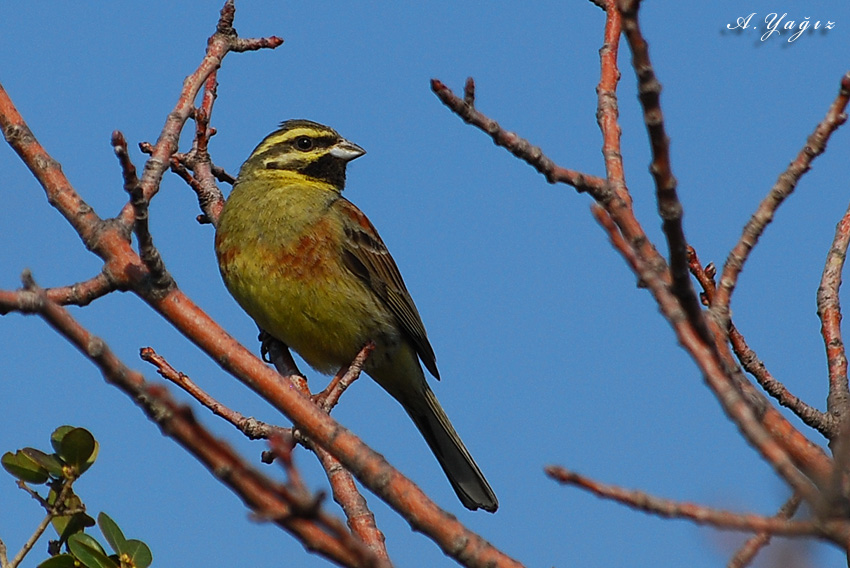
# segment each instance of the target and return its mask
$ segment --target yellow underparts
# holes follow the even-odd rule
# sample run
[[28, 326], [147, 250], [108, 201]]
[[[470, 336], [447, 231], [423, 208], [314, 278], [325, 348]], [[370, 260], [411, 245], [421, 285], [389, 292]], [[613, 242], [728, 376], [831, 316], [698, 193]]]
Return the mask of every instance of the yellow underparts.
[[[287, 179], [289, 172], [263, 172], [275, 175], [273, 179], [249, 179], [236, 186], [221, 217], [216, 239], [216, 247], [222, 276], [231, 294], [260, 327], [292, 348], [309, 364], [321, 372], [332, 373], [353, 360], [359, 350], [370, 340], [379, 344], [367, 368], [376, 380], [383, 382], [377, 375], [391, 374], [385, 367], [391, 353], [404, 344], [404, 351], [410, 351], [416, 366], [415, 353], [402, 341], [391, 313], [366, 285], [345, 266], [342, 259], [342, 244], [345, 238], [342, 218], [332, 214], [332, 204], [340, 195], [333, 187], [319, 184], [304, 187], [303, 179]], [[299, 210], [297, 222], [286, 212]], [[409, 373], [410, 360], [403, 363]]]

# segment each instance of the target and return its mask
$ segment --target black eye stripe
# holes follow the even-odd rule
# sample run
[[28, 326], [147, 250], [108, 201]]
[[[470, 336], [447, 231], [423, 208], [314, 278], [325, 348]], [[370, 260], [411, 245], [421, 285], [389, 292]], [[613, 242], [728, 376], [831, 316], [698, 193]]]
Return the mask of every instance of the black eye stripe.
[[316, 136], [304, 135], [299, 135], [287, 142], [298, 149], [298, 144], [301, 139], [309, 139], [312, 143], [313, 147], [320, 147], [322, 148], [329, 147], [338, 142], [338, 138], [333, 136], [325, 135]]
[[[326, 150], [339, 142], [341, 138], [334, 133], [303, 132], [297, 134], [291, 133], [287, 136], [279, 136], [272, 145], [268, 145], [259, 152], [252, 154], [251, 159], [259, 162], [267, 169], [297, 169], [306, 164], [303, 160], [311, 161], [315, 158], [324, 156]], [[310, 144], [299, 148], [299, 143], [302, 139]]]

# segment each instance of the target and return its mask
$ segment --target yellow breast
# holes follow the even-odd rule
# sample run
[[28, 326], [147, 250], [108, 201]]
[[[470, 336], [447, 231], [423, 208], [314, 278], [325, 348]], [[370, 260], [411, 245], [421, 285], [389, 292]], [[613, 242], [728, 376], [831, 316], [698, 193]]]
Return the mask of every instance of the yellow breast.
[[310, 365], [322, 372], [333, 372], [351, 361], [366, 342], [372, 340], [398, 344], [399, 338], [385, 336], [398, 334], [391, 314], [360, 279], [346, 268], [342, 260], [342, 240], [345, 236], [341, 219], [336, 218], [330, 205], [340, 194], [321, 188], [306, 188], [293, 184], [276, 184], [271, 188], [267, 182], [248, 181], [235, 187], [221, 215], [216, 236], [216, 250], [223, 279], [230, 293], [260, 327], [292, 348]]

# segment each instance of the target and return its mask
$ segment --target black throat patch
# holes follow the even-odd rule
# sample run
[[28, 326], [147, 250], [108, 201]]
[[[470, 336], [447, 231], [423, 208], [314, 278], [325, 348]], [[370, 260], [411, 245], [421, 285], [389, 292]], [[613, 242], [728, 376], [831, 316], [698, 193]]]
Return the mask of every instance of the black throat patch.
[[327, 182], [341, 190], [344, 188], [346, 175], [346, 162], [343, 160], [329, 154], [325, 154], [316, 160], [304, 166], [300, 171], [304, 174], [312, 178]]

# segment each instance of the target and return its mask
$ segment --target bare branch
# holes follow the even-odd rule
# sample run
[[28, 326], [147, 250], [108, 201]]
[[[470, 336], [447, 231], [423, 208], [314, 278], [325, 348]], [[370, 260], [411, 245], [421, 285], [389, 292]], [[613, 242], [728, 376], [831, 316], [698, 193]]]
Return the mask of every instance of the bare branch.
[[730, 342], [736, 355], [745, 369], [755, 377], [761, 387], [772, 397], [795, 414], [807, 425], [815, 429], [830, 438], [835, 426], [835, 420], [829, 413], [825, 413], [810, 405], [795, 395], [780, 381], [775, 378], [755, 352], [746, 341], [744, 337], [734, 325], [730, 322], [729, 335]]
[[598, 482], [592, 479], [558, 466], [548, 466], [544, 469], [548, 476], [563, 484], [572, 485], [590, 492], [602, 498], [616, 501], [627, 506], [659, 517], [685, 519], [698, 524], [709, 525], [718, 529], [765, 533], [773, 535], [794, 536], [812, 536], [825, 537], [825, 532], [822, 524], [814, 521], [792, 521], [782, 518], [737, 513], [715, 509], [691, 503], [677, 501], [656, 497], [641, 491], [630, 490]]
[[618, 100], [616, 92], [620, 77], [620, 72], [617, 66], [617, 59], [619, 51], [619, 40], [621, 32], [621, 17], [614, 0], [607, 0], [606, 5], [601, 1], [596, 4], [606, 10], [606, 21], [603, 45], [599, 52], [600, 56], [600, 80], [597, 86], [597, 122], [603, 137], [602, 153], [605, 163], [607, 179], [615, 194], [627, 204], [631, 206], [631, 197], [626, 188], [624, 170], [621, 151], [621, 130], [618, 122], [619, 116]]
[[374, 342], [370, 341], [360, 350], [352, 363], [347, 367], [340, 370], [325, 390], [314, 396], [314, 400], [318, 406], [329, 414], [333, 408], [338, 402], [341, 396], [350, 385], [359, 377], [367, 358], [372, 352], [376, 346]]
[[205, 216], [216, 227], [218, 223], [218, 218], [224, 205], [225, 200], [221, 190], [217, 187], [212, 169], [212, 163], [208, 150], [209, 139], [216, 133], [215, 129], [208, 127], [217, 88], [216, 73], [212, 73], [206, 82], [201, 107], [195, 110], [196, 134], [192, 149], [186, 157], [186, 165], [191, 168], [194, 173], [194, 177], [198, 182], [198, 186], [192, 185], [193, 189], [196, 189], [199, 205]]
[[[153, 145], [151, 156], [145, 166], [141, 181], [144, 196], [149, 201], [158, 190], [163, 174], [170, 164], [170, 157], [177, 151], [179, 136], [186, 121], [194, 112], [194, 101], [198, 93], [210, 75], [216, 72], [228, 51], [242, 51], [267, 48], [274, 49], [284, 42], [276, 37], [253, 39], [240, 39], [233, 27], [235, 9], [232, 1], [228, 1], [223, 8], [215, 33], [209, 39], [204, 59], [196, 71], [187, 77], [175, 108], [170, 112], [157, 142]], [[129, 216], [130, 212], [126, 207], [121, 217]]]
[[663, 222], [662, 226], [668, 244], [670, 273], [672, 278], [672, 292], [679, 300], [691, 324], [703, 338], [707, 345], [713, 345], [712, 338], [705, 321], [699, 301], [692, 285], [688, 268], [687, 250], [688, 246], [682, 223], [683, 208], [676, 191], [677, 182], [672, 172], [669, 151], [669, 139], [666, 133], [660, 102], [661, 84], [657, 79], [650, 60], [648, 46], [642, 35], [638, 19], [637, 2], [620, 2], [620, 8], [623, 20], [623, 30], [632, 52], [632, 64], [638, 80], [638, 91], [652, 152], [652, 162], [650, 168], [656, 187], [656, 196], [659, 214]]
[[[839, 291], [841, 283], [841, 277], [850, 241], [850, 206], [844, 215], [837, 225], [834, 239], [827, 257], [820, 285], [817, 292], [818, 315], [822, 323], [821, 330], [824, 340], [827, 356], [829, 383], [829, 390], [827, 398], [827, 411], [833, 416], [850, 417], [850, 387], [848, 383], [848, 364], [845, 345], [842, 338], [840, 324], [842, 317], [840, 306]], [[839, 433], [834, 429], [829, 437], [832, 438]]]
[[124, 179], [124, 188], [130, 197], [130, 201], [133, 211], [133, 228], [138, 241], [139, 251], [139, 256], [151, 274], [150, 284], [154, 289], [165, 290], [177, 285], [165, 267], [163, 259], [153, 243], [153, 239], [149, 227], [149, 200], [145, 198], [140, 181], [137, 176], [135, 167], [129, 157], [126, 139], [121, 132], [116, 130], [112, 135], [112, 142], [114, 153], [118, 158], [121, 166]]
[[850, 73], [846, 73], [841, 81], [839, 92], [829, 109], [825, 117], [808, 138], [806, 143], [789, 166], [779, 177], [776, 183], [759, 205], [756, 211], [745, 226], [741, 238], [729, 253], [720, 278], [717, 293], [717, 300], [712, 306], [711, 311], [725, 329], [730, 318], [730, 300], [741, 271], [752, 249], [757, 243], [761, 235], [772, 220], [777, 209], [794, 190], [800, 178], [810, 169], [812, 161], [825, 151], [826, 145], [832, 133], [847, 120], [845, 112], [850, 96]]
[[[300, 476], [292, 463], [291, 456], [292, 444], [283, 441], [292, 439], [291, 430], [271, 425], [243, 415], [223, 405], [201, 389], [186, 375], [177, 371], [162, 357], [149, 347], [141, 350], [140, 354], [143, 360], [155, 365], [159, 374], [184, 390], [215, 414], [225, 419], [251, 439], [267, 438], [272, 442], [273, 456], [281, 459], [291, 481], [303, 490], [303, 485], [300, 481]], [[347, 522], [352, 531], [359, 536], [378, 559], [389, 562], [383, 535], [376, 527], [374, 517], [357, 488], [350, 474], [336, 459], [320, 446], [308, 442], [308, 447], [316, 453], [325, 469], [332, 488], [335, 501], [341, 505], [346, 515]], [[355, 362], [361, 367], [365, 357], [362, 352]], [[270, 462], [273, 458], [265, 456], [264, 461]], [[351, 370], [344, 374], [349, 375]]]
[[431, 79], [431, 89], [442, 102], [466, 122], [479, 128], [491, 136], [495, 144], [505, 148], [517, 157], [526, 162], [546, 177], [550, 183], [565, 183], [574, 187], [580, 192], [588, 192], [599, 200], [605, 200], [608, 190], [604, 180], [600, 178], [558, 166], [544, 154], [542, 150], [514, 133], [504, 130], [498, 123], [479, 112], [463, 98], [458, 97], [445, 85], [437, 79]]
[[605, 229], [614, 248], [621, 253], [621, 254], [634, 271], [638, 273], [640, 261], [637, 257], [633, 248], [626, 242], [615, 223], [606, 210], [597, 204], [591, 205], [591, 212], [599, 223]]
[[[80, 236], [86, 245], [94, 241], [104, 226], [103, 222], [73, 188], [61, 169], [60, 164], [52, 158], [37, 140], [12, 102], [4, 88], [0, 84], [0, 127], [7, 142], [19, 156], [45, 190], [49, 203], [61, 213]], [[129, 241], [129, 233], [123, 233], [122, 238]]]
[[385, 544], [385, 537], [377, 526], [374, 514], [370, 509], [366, 500], [358, 489], [351, 474], [344, 468], [340, 462], [324, 449], [316, 447], [314, 449], [326, 473], [332, 489], [334, 501], [342, 507], [349, 527], [378, 558], [389, 560], [388, 554]]
[[[341, 506], [346, 516], [348, 527], [380, 558], [388, 559], [384, 536], [375, 523], [375, 518], [363, 496], [358, 489], [350, 472], [332, 455], [328, 451], [301, 435], [299, 430], [293, 428], [293, 433], [303, 445], [315, 453], [325, 471], [332, 490], [334, 500]], [[340, 370], [325, 390], [317, 395], [312, 395], [306, 381], [300, 375], [289, 351], [284, 344], [262, 331], [260, 337], [263, 342], [263, 348], [269, 355], [279, 372], [288, 373], [299, 390], [325, 412], [329, 413], [349, 384], [358, 378], [367, 357], [375, 348], [374, 342], [370, 342], [362, 348], [351, 365]]]
[[475, 83], [473, 77], [468, 77], [464, 89], [464, 102], [469, 108], [474, 108], [475, 98]]
[[[753, 445], [780, 476], [812, 503], [818, 505], [820, 497], [818, 489], [797, 467], [802, 468], [820, 482], [828, 483], [831, 462], [824, 455], [772, 409], [760, 395], [751, 388], [743, 395], [747, 382], [735, 364], [726, 344], [725, 325], [718, 329], [713, 322], [710, 335], [696, 321], [706, 321], [701, 317], [689, 317], [678, 297], [671, 292], [672, 277], [663, 258], [659, 255], [636, 219], [629, 200], [613, 192], [608, 182], [587, 187], [583, 176], [581, 185], [604, 207], [635, 254], [626, 256], [636, 272], [640, 282], [650, 290], [664, 316], [671, 324], [680, 342], [691, 355], [701, 370], [704, 378], [726, 413], [736, 424], [749, 443]], [[552, 174], [556, 166], [537, 149], [515, 135], [504, 131], [498, 124], [472, 108], [437, 80], [432, 80], [432, 89], [445, 104], [467, 122], [476, 126], [491, 135], [496, 143], [507, 147], [516, 156], [532, 164], [550, 180], [575, 184], [579, 179], [571, 174], [560, 176]], [[609, 59], [604, 59], [605, 73], [611, 73], [614, 68]], [[616, 28], [609, 14], [610, 34]], [[612, 87], [616, 84], [607, 78]]]
[[[762, 388], [782, 405], [788, 408], [808, 425], [816, 429], [825, 435], [834, 428], [834, 421], [831, 415], [822, 412], [806, 403], [791, 393], [787, 387], [773, 376], [755, 352], [749, 346], [744, 337], [730, 320], [728, 334], [734, 353], [745, 370], [755, 377]], [[714, 300], [716, 289], [714, 278], [716, 270], [713, 264], [704, 269], [694, 249], [689, 247], [688, 256], [689, 268], [691, 272], [703, 288], [702, 298], [705, 305], [710, 307]]]
[[304, 508], [304, 504], [285, 502], [277, 484], [249, 466], [227, 445], [213, 436], [196, 422], [189, 409], [176, 404], [163, 387], [148, 384], [139, 373], [128, 368], [101, 339], [90, 334], [62, 307], [50, 301], [42, 291], [30, 280], [26, 288], [37, 296], [36, 312], [54, 329], [67, 339], [98, 367], [106, 380], [128, 394], [161, 429], [163, 433], [173, 438], [200, 461], [226, 485], [242, 498], [246, 505], [295, 535], [325, 557], [346, 566], [361, 566], [369, 555], [368, 551], [353, 539], [341, 540], [336, 529], [337, 520], [325, 513], [317, 512], [310, 518], [298, 516], [295, 512]]
[[[760, 532], [749, 539], [734, 555], [727, 565], [727, 568], [745, 568], [753, 560], [760, 550], [769, 544], [773, 535], [768, 532]], [[784, 504], [773, 518], [780, 520], [786, 520], [792, 518], [798, 509], [802, 501], [798, 495], [794, 495]]]
[[285, 429], [258, 420], [252, 417], [246, 417], [240, 413], [235, 411], [220, 403], [202, 389], [185, 374], [176, 370], [161, 356], [148, 346], [140, 350], [140, 357], [155, 366], [159, 374], [186, 392], [216, 415], [221, 417], [233, 425], [250, 439], [267, 439], [274, 434], [282, 434]]
[[[53, 301], [61, 305], [71, 305], [84, 306], [97, 299], [119, 288], [112, 283], [110, 277], [104, 272], [102, 272], [88, 280], [71, 285], [53, 288], [48, 288], [44, 290], [48, 297]], [[32, 312], [32, 308], [26, 305], [33, 300], [32, 294], [22, 290], [14, 291], [0, 290], [0, 315], [4, 315], [12, 311]]]
[[67, 510], [67, 499], [72, 493], [73, 479], [69, 479], [63, 485], [52, 505], [48, 504], [43, 498], [28, 487], [21, 481], [18, 482], [19, 487], [23, 489], [36, 498], [42, 506], [46, 509], [47, 513], [33, 532], [24, 544], [21, 549], [9, 563], [3, 562], [4, 568], [17, 568], [31, 550], [50, 524], [55, 518], [64, 514], [73, 514], [76, 512]]
[[254, 51], [269, 48], [273, 49], [283, 44], [284, 40], [281, 38], [275, 36], [271, 36], [267, 38], [261, 38], [247, 39], [239, 38], [234, 41], [231, 51], [238, 52]]

